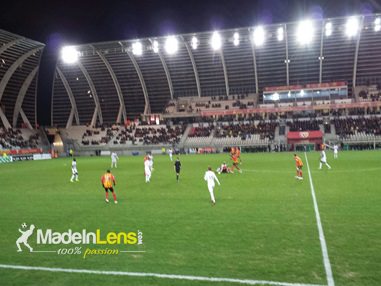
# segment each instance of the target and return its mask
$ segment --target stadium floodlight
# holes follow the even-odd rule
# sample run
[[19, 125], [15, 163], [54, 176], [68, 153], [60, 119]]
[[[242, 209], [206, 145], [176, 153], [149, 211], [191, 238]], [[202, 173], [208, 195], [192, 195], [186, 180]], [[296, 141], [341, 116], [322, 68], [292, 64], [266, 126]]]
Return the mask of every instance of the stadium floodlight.
[[174, 36], [168, 36], [165, 42], [165, 49], [168, 54], [175, 54], [177, 52], [178, 48], [178, 41], [176, 37]]
[[288, 97], [291, 97], [291, 93], [292, 92], [288, 91]]
[[332, 35], [332, 24], [331, 22], [327, 22], [325, 25], [325, 35], [328, 37]]
[[61, 49], [61, 57], [63, 62], [68, 64], [72, 64], [77, 62], [79, 58], [79, 52], [72, 46], [66, 46]]
[[357, 18], [356, 17], [352, 17], [347, 20], [345, 28], [345, 32], [348, 37], [355, 37], [359, 30], [359, 22]]
[[302, 96], [302, 98], [305, 94], [304, 90], [302, 89], [300, 92], [300, 96]]
[[141, 43], [141, 42], [138, 41], [132, 44], [132, 52], [134, 55], [141, 56], [143, 53], [143, 47]]
[[305, 45], [307, 45], [311, 43], [313, 39], [314, 31], [314, 29], [312, 21], [308, 20], [303, 20], [298, 24], [297, 31], [297, 40], [300, 44]]
[[234, 46], [238, 46], [240, 41], [239, 38], [240, 36], [238, 32], [235, 32], [233, 35], [233, 42]]
[[199, 43], [197, 37], [195, 36], [193, 36], [191, 40], [191, 45], [194, 50], [196, 50], [198, 46]]
[[159, 44], [157, 40], [154, 40], [152, 46], [152, 50], [153, 48], [154, 53], [158, 53], [159, 51]]
[[254, 29], [253, 36], [254, 44], [257, 46], [262, 46], [264, 44], [265, 38], [265, 31], [262, 26], [259, 26]]
[[279, 41], [283, 41], [284, 37], [284, 29], [283, 27], [279, 27], [277, 30], [277, 40]]
[[272, 96], [272, 97], [274, 101], [278, 101], [280, 98], [280, 97], [279, 93], [275, 92]]
[[379, 17], [375, 19], [374, 24], [375, 25], [374, 30], [377, 32], [381, 30], [381, 18]]
[[211, 46], [213, 50], [219, 50], [221, 48], [222, 44], [222, 40], [220, 34], [218, 32], [214, 32], [212, 35], [210, 42]]

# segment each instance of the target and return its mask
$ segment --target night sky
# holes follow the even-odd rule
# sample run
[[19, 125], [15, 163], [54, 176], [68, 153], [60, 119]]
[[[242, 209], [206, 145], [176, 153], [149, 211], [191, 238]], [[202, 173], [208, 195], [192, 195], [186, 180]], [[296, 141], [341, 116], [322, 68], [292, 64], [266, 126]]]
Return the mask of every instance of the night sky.
[[114, 0], [104, 1], [73, 1], [69, 0], [57, 1], [39, 1], [31, 0], [27, 1], [7, 0], [0, 5], [0, 28], [41, 42], [46, 44], [41, 64], [38, 87], [38, 120], [41, 125], [50, 124], [50, 101], [55, 63], [60, 47], [67, 44], [78, 44], [153, 36], [162, 36], [170, 34], [197, 32], [219, 29], [252, 26], [259, 24], [265, 24], [294, 21], [307, 17], [322, 18], [344, 16], [365, 13], [381, 13], [381, 0], [375, 0], [361, 1], [357, 0], [345, 1], [334, 0], [316, 1], [263, 0], [259, 1], [249, 0], [196, 0], [158, 1], [150, 0], [118, 1]]

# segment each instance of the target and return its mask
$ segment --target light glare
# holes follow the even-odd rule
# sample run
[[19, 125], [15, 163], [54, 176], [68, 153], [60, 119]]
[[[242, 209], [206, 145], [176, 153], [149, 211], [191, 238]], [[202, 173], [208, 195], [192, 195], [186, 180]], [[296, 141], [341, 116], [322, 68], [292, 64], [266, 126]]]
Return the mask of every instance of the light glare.
[[359, 23], [357, 18], [353, 17], [349, 18], [346, 24], [346, 27], [345, 32], [348, 37], [353, 37], [358, 33], [359, 27]]
[[218, 32], [214, 32], [211, 38], [211, 46], [213, 49], [214, 50], [219, 50], [221, 48], [222, 44], [222, 42], [220, 34]]
[[64, 63], [71, 64], [72, 64], [78, 61], [79, 56], [79, 52], [74, 48], [76, 47], [68, 46], [67, 47], [63, 47], [61, 51], [61, 57]]
[[279, 41], [283, 41], [284, 37], [284, 29], [283, 27], [279, 27], [277, 30], [277, 40]]
[[154, 40], [153, 43], [153, 49], [154, 53], [158, 53], [159, 51], [159, 45], [158, 41]]
[[255, 29], [253, 33], [254, 44], [257, 46], [260, 46], [264, 44], [265, 38], [265, 32], [263, 28], [263, 27], [260, 26], [256, 28]]
[[329, 22], [325, 24], [325, 35], [328, 37], [332, 35], [332, 24], [333, 23]]
[[141, 43], [140, 42], [136, 42], [132, 44], [132, 52], [134, 55], [141, 56], [143, 53], [143, 47]]
[[198, 41], [197, 37], [193, 36], [191, 42], [192, 47], [194, 50], [197, 49], [198, 45]]
[[305, 45], [306, 45], [312, 42], [313, 38], [314, 30], [312, 22], [309, 20], [304, 20], [299, 23], [297, 30], [297, 39], [300, 44]]
[[376, 18], [374, 23], [375, 23], [374, 31], [375, 30], [377, 32], [381, 30], [381, 18], [377, 17], [379, 18]]
[[173, 54], [177, 52], [178, 48], [178, 42], [177, 38], [173, 36], [169, 36], [166, 40], [165, 45], [165, 49], [168, 54]]
[[240, 33], [236, 32], [233, 34], [233, 42], [234, 46], [238, 46], [239, 44], [239, 34]]

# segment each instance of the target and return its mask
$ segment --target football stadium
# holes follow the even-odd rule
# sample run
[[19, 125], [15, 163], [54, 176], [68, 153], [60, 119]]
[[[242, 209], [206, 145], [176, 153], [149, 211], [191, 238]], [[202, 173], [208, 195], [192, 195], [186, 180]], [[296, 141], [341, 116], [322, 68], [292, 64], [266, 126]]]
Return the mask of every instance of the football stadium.
[[[0, 30], [0, 186], [1, 204], [0, 285], [186, 285], [377, 286], [381, 284], [381, 13], [358, 14], [343, 17], [291, 19], [287, 21], [189, 33], [182, 33], [63, 45], [52, 67], [50, 98], [51, 109], [37, 109], [41, 60], [46, 44], [6, 30]], [[43, 111], [50, 117], [49, 124], [40, 124], [38, 117]]]

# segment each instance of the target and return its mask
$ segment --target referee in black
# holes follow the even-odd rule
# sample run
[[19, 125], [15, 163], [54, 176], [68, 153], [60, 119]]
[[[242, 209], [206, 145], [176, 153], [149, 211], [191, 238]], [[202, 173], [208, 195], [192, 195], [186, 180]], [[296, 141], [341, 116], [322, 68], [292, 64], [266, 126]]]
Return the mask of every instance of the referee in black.
[[181, 167], [181, 163], [179, 159], [179, 158], [178, 156], [174, 164], [174, 169], [176, 173], [176, 178], [177, 182], [179, 182], [179, 178]]

